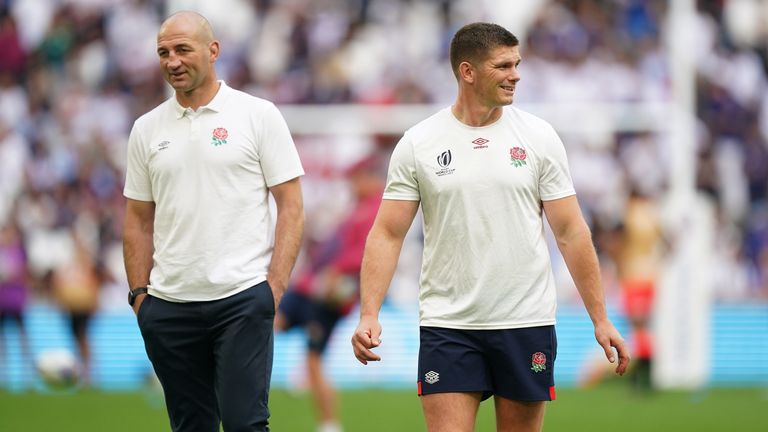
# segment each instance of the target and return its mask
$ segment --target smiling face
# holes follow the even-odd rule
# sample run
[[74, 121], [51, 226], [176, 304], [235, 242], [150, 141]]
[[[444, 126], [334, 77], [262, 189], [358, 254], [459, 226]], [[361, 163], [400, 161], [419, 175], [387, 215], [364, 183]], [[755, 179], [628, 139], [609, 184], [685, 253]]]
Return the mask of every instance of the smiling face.
[[497, 107], [512, 104], [516, 86], [520, 78], [518, 69], [521, 59], [518, 46], [499, 46], [489, 51], [487, 58], [471, 64], [473, 80], [473, 92], [480, 104], [489, 108]]
[[219, 50], [218, 42], [213, 39], [210, 28], [205, 20], [200, 17], [190, 13], [180, 13], [169, 18], [161, 27], [157, 37], [157, 51], [160, 62], [161, 70], [166, 81], [176, 90], [177, 94], [189, 96], [199, 88], [214, 85], [216, 81], [214, 66]]

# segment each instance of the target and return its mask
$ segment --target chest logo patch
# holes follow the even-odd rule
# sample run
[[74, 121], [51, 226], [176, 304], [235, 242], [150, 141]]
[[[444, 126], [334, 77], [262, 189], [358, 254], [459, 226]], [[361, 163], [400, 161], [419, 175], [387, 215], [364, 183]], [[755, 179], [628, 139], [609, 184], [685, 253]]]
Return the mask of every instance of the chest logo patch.
[[211, 144], [215, 146], [220, 146], [227, 143], [228, 133], [226, 129], [222, 127], [218, 127], [213, 130]]
[[475, 145], [474, 149], [479, 149], [488, 148], [487, 142], [488, 144], [489, 140], [480, 137], [476, 139], [471, 142]]
[[445, 168], [450, 165], [450, 164], [452, 160], [452, 155], [450, 150], [447, 150], [439, 155], [437, 159], [438, 163], [441, 167]]
[[524, 165], [527, 165], [526, 160], [527, 156], [526, 152], [523, 148], [519, 147], [515, 147], [510, 149], [510, 154], [511, 164], [516, 167], [520, 167]]
[[456, 170], [453, 168], [448, 167], [450, 166], [452, 159], [452, 154], [450, 150], [446, 150], [437, 157], [437, 161], [441, 169], [435, 172], [436, 175], [441, 176], [452, 174]]

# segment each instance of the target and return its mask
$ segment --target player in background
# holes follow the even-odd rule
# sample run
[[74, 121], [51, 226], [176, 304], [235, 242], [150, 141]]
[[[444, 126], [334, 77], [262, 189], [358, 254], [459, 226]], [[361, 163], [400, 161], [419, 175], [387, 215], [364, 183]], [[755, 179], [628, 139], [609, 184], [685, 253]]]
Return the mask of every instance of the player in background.
[[307, 249], [307, 264], [297, 275], [295, 281], [284, 297], [275, 319], [275, 331], [283, 331], [300, 325], [305, 331], [307, 338], [307, 356], [306, 360], [307, 374], [318, 418], [318, 432], [341, 432], [342, 428], [338, 415], [336, 392], [323, 371], [322, 358], [337, 323], [351, 311], [358, 301], [360, 268], [366, 239], [380, 205], [383, 183], [380, 158], [373, 154], [352, 165], [345, 172], [354, 200], [352, 208], [340, 222], [333, 234], [319, 244], [309, 245]]
[[662, 227], [658, 208], [652, 198], [641, 193], [637, 188], [633, 188], [627, 201], [619, 237], [619, 248], [616, 261], [624, 313], [631, 326], [630, 340], [634, 364], [629, 376], [635, 390], [647, 391], [652, 388], [651, 373], [653, 354], [653, 340], [651, 332], [651, 323], [656, 286], [662, 263], [665, 247]]
[[553, 374], [557, 343], [554, 326], [556, 305], [554, 279], [544, 233], [545, 215], [594, 326], [594, 333], [609, 362], [618, 362], [615, 372], [623, 375], [629, 363], [629, 353], [619, 332], [607, 317], [597, 258], [589, 229], [581, 213], [570, 176], [565, 149], [554, 129], [545, 121], [511, 106], [520, 75], [521, 57], [516, 37], [499, 25], [475, 22], [459, 29], [450, 44], [450, 61], [459, 86], [456, 102], [408, 130], [393, 151], [383, 201], [366, 244], [361, 275], [360, 322], [352, 337], [353, 353], [362, 364], [382, 359], [372, 350], [381, 344], [382, 328], [377, 318], [396, 266], [403, 241], [420, 205], [423, 213], [424, 249], [419, 295], [420, 339], [417, 386], [428, 431], [473, 431], [480, 401], [494, 395], [497, 431], [541, 431], [546, 403], [556, 397]]

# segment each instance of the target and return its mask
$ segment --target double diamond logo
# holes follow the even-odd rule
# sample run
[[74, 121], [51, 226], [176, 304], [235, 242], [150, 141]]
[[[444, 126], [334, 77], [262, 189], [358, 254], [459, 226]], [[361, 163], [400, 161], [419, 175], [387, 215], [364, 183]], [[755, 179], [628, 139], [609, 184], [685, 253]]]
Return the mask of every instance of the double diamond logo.
[[486, 148], [489, 146], [485, 145], [490, 141], [484, 138], [480, 137], [470, 142], [472, 142], [475, 146], [474, 149], [479, 149]]
[[430, 371], [425, 374], [425, 382], [429, 384], [433, 384], [439, 381], [439, 374], [434, 371]]

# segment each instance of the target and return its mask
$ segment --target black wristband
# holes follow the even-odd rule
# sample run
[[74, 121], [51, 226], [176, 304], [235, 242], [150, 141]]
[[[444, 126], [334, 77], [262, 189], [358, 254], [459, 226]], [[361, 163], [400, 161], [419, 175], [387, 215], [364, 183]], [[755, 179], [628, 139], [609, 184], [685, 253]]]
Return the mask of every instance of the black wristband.
[[128, 302], [130, 306], [133, 306], [135, 302], [136, 297], [139, 295], [148, 293], [148, 288], [146, 287], [137, 287], [139, 288], [130, 289], [128, 295]]

